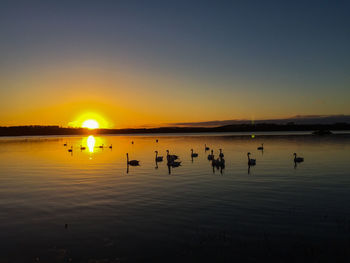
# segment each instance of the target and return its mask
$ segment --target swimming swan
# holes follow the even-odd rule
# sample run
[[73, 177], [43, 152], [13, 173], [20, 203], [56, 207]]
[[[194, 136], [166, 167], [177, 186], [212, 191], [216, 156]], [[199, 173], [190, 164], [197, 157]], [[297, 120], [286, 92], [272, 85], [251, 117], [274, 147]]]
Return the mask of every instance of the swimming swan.
[[303, 162], [304, 160], [304, 158], [302, 157], [297, 157], [297, 154], [296, 153], [292, 154], [294, 155], [294, 162]]
[[220, 152], [219, 157], [222, 158], [224, 157], [224, 154], [222, 153], [222, 149], [219, 149]]
[[127, 159], [127, 164], [133, 166], [138, 166], [139, 165], [139, 161], [137, 160], [130, 160], [129, 162], [129, 158], [128, 153], [126, 153]]
[[198, 153], [194, 153], [192, 148], [191, 151], [191, 157], [193, 158], [194, 157], [198, 157]]
[[155, 160], [157, 162], [162, 162], [163, 160], [163, 156], [158, 156], [158, 151], [155, 151], [156, 155]]
[[248, 159], [248, 165], [256, 165], [256, 159], [251, 159], [250, 156], [251, 153], [249, 152], [247, 153]]
[[257, 150], [264, 150], [263, 143], [262, 143], [260, 147], [257, 147]]

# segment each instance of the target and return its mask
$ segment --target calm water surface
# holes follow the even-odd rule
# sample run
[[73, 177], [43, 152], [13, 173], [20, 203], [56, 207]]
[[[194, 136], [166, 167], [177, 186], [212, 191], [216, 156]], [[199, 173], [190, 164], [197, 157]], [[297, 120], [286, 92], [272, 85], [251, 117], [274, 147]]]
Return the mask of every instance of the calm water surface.
[[[284, 262], [319, 262], [333, 260], [348, 261], [350, 256], [350, 135], [338, 135], [321, 137], [306, 135], [282, 136], [257, 135], [254, 139], [249, 136], [160, 136], [37, 137], [0, 138], [0, 262], [119, 262], [190, 261], [194, 262], [243, 260], [252, 262], [263, 259]], [[225, 154], [226, 166], [223, 170], [213, 168], [207, 158], [209, 152], [204, 152], [204, 144], [214, 149], [217, 156], [220, 147]], [[180, 167], [168, 169], [166, 162], [155, 163], [155, 150], [165, 157], [167, 149], [180, 156], [182, 163]], [[140, 166], [126, 168], [126, 151], [132, 159], [140, 160]], [[294, 167], [293, 156], [294, 151], [305, 158], [305, 162]], [[249, 150], [258, 165], [248, 168], [246, 155]], [[191, 147], [200, 155], [191, 161]], [[265, 148], [263, 152], [256, 149], [263, 142]], [[66, 151], [73, 145], [73, 153]], [[80, 144], [87, 150], [80, 150]], [[98, 148], [102, 143], [106, 148]]]

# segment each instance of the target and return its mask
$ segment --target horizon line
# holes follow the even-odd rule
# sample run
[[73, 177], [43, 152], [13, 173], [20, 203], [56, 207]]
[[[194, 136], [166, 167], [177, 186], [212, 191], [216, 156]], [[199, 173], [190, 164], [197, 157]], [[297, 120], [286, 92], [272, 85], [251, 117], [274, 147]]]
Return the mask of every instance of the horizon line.
[[296, 115], [292, 117], [271, 119], [259, 119], [255, 120], [243, 119], [217, 120], [197, 122], [186, 122], [166, 123], [162, 123], [158, 125], [153, 125], [149, 124], [141, 125], [133, 127], [119, 128], [101, 128], [91, 129], [82, 127], [64, 126], [53, 124], [44, 125], [42, 124], [14, 125], [0, 126], [0, 128], [23, 127], [44, 127], [72, 129], [97, 130], [124, 130], [147, 129], [176, 128], [212, 128], [225, 126], [230, 125], [244, 125], [251, 124], [251, 125], [264, 123], [269, 124], [288, 124], [288, 122], [293, 123], [297, 125], [304, 125], [311, 124], [309, 125], [323, 124], [350, 123], [350, 115], [340, 114], [334, 115]]

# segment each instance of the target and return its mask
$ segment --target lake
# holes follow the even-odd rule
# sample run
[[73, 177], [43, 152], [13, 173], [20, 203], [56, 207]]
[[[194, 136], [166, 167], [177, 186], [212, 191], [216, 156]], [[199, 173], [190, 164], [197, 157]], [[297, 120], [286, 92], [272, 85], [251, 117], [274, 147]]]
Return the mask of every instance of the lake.
[[[350, 261], [350, 135], [315, 136], [299, 134], [279, 135], [265, 134], [255, 136], [226, 134], [110, 136], [52, 137], [54, 136], [0, 138], [0, 262], [201, 262], [205, 261], [222, 262], [243, 261], [313, 262]], [[210, 151], [205, 151], [205, 143], [218, 157], [218, 149], [222, 148], [226, 162], [224, 169], [213, 167], [207, 157]], [[172, 154], [180, 155], [181, 166], [173, 168], [166, 165], [166, 149]], [[126, 166], [126, 152], [131, 159], [140, 160], [140, 166]], [[256, 158], [256, 166], [247, 167], [247, 152], [251, 152], [251, 158]], [[306, 160], [295, 166], [293, 159], [294, 151]], [[155, 163], [155, 149], [165, 158], [163, 162]], [[191, 159], [191, 148], [200, 156]], [[264, 151], [256, 150], [264, 142]], [[73, 152], [67, 152], [73, 146]], [[87, 148], [80, 151], [80, 146]]]

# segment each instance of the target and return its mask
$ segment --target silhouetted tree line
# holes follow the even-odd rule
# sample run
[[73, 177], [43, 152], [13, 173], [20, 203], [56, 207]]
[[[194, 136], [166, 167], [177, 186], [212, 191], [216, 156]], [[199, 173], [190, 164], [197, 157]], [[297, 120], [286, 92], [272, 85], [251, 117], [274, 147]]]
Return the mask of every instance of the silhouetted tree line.
[[214, 132], [250, 132], [273, 131], [304, 131], [327, 130], [339, 131], [340, 130], [350, 130], [350, 123], [343, 123], [310, 125], [289, 123], [283, 124], [260, 123], [258, 124], [240, 124], [228, 125], [217, 127], [169, 127], [151, 128], [129, 129], [101, 129], [91, 130], [84, 128], [65, 128], [57, 126], [42, 126], [38, 125], [26, 126], [22, 126], [0, 127], [0, 136], [21, 136], [28, 135], [26, 136], [43, 135], [73, 135], [96, 134], [120, 134], [165, 133], [191, 133]]

